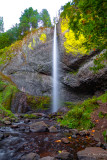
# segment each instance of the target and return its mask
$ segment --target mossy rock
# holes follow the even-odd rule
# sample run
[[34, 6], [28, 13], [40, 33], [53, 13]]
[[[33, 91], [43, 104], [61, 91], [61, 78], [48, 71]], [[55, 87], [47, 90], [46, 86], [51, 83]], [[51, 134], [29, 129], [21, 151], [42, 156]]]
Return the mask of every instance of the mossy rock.
[[35, 110], [43, 109], [44, 110], [48, 109], [50, 106], [51, 101], [50, 97], [46, 96], [35, 96], [27, 95], [27, 102], [30, 107]]
[[4, 74], [0, 72], [0, 104], [5, 107], [5, 108], [10, 110], [11, 108], [11, 104], [12, 100], [17, 92], [19, 91], [15, 84], [11, 81], [10, 77], [9, 77], [5, 75], [2, 75]]

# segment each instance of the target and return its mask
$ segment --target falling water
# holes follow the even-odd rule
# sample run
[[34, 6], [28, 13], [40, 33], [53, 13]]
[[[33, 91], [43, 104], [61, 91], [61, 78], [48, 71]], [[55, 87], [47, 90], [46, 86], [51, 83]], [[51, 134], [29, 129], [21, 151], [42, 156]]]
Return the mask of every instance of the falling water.
[[53, 106], [52, 111], [55, 112], [58, 110], [58, 102], [59, 98], [58, 93], [58, 53], [57, 40], [56, 25], [55, 26], [54, 30], [54, 34], [53, 49]]

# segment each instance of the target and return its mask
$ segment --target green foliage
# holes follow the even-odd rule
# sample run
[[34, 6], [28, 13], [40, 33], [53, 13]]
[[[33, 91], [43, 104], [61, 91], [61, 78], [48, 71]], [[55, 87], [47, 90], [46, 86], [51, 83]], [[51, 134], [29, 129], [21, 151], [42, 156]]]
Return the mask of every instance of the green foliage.
[[9, 38], [7, 34], [8, 33], [0, 33], [0, 49], [1, 49], [10, 45]]
[[107, 118], [107, 113], [99, 112], [99, 115], [98, 113], [99, 118]]
[[2, 76], [4, 75], [0, 74], [0, 103], [4, 108], [9, 109], [10, 109], [11, 105], [11, 102], [14, 97], [16, 92], [18, 92], [18, 89], [17, 88], [11, 81], [7, 76]]
[[84, 0], [86, 1], [80, 0], [73, 0], [72, 4], [71, 2], [70, 2], [66, 4], [63, 8], [62, 16], [64, 17], [68, 16], [69, 20], [70, 18], [69, 24], [69, 28], [74, 31], [77, 38], [78, 38], [81, 33], [84, 35], [87, 40], [86, 44], [85, 42], [84, 44], [86, 47], [91, 49], [92, 47], [95, 48], [103, 46], [106, 46], [106, 38], [107, 34], [106, 26], [106, 17], [107, 15], [105, 14], [106, 12], [106, 4], [105, 0], [96, 0], [98, 1], [92, 0]]
[[46, 42], [46, 38], [47, 38], [45, 33], [42, 33], [40, 37], [40, 39], [44, 44]]
[[89, 68], [91, 69], [90, 70], [94, 71], [94, 73], [97, 73], [98, 71], [106, 66], [107, 58], [107, 51], [105, 51], [105, 52], [99, 55], [98, 54], [94, 60], [94, 66]]
[[107, 144], [107, 128], [103, 133], [104, 139]]
[[106, 103], [107, 101], [107, 92], [106, 90], [105, 94], [104, 94], [97, 98], [97, 100], [99, 100], [103, 102], [101, 103]]
[[51, 21], [50, 16], [47, 10], [48, 9], [43, 9], [40, 14], [40, 21], [41, 19], [43, 23], [43, 27], [51, 27]]
[[38, 97], [27, 95], [27, 102], [32, 108], [33, 109], [38, 109], [36, 110], [41, 109], [48, 109], [51, 101], [50, 102], [50, 97], [46, 96], [36, 96]]
[[39, 27], [38, 26], [39, 14], [37, 10], [33, 10], [33, 8], [31, 7], [29, 8], [24, 10], [24, 13], [21, 15], [20, 20], [19, 29], [21, 33], [25, 34], [25, 32], [30, 30], [30, 27], [35, 28]]
[[32, 114], [26, 114], [25, 113], [24, 118], [32, 119], [36, 119], [38, 117], [36, 115]]
[[5, 109], [0, 103], [0, 121], [3, 121], [3, 118], [6, 117], [12, 118], [16, 118], [14, 114], [9, 110]]
[[82, 104], [78, 104], [73, 106], [72, 104], [71, 108], [73, 108], [64, 116], [63, 120], [58, 120], [61, 124], [62, 126], [66, 126], [70, 128], [77, 128], [81, 130], [82, 129], [88, 129], [94, 127], [94, 125], [91, 121], [90, 117], [91, 113], [94, 109], [98, 107], [97, 100], [97, 99], [98, 98], [94, 97], [91, 99], [85, 100]]
[[74, 71], [76, 70], [73, 71], [68, 73], [75, 75], [77, 75], [78, 71], [79, 70]]

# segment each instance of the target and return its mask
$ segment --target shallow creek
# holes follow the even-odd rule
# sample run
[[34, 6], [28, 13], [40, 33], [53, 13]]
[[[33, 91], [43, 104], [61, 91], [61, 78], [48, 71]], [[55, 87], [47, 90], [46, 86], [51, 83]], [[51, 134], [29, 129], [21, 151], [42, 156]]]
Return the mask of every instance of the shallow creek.
[[[39, 154], [41, 158], [42, 157], [49, 156], [53, 156], [57, 155], [59, 151], [65, 150], [73, 154], [75, 160], [76, 159], [77, 159], [76, 153], [80, 150], [84, 149], [85, 147], [92, 146], [96, 146], [96, 142], [94, 141], [93, 137], [85, 135], [86, 136], [79, 135], [79, 134], [75, 136], [70, 133], [69, 129], [63, 128], [59, 127], [61, 126], [56, 125], [56, 122], [51, 120], [45, 119], [39, 119], [37, 120], [30, 120], [30, 122], [26, 122], [25, 124], [24, 120], [21, 120], [17, 123], [13, 123], [12, 125], [8, 126], [1, 126], [0, 129], [0, 134], [3, 134], [4, 139], [3, 137], [0, 141], [0, 160], [20, 160], [23, 155], [33, 152]], [[57, 133], [44, 132], [38, 133], [34, 133], [29, 130], [29, 125], [36, 121], [40, 121], [42, 120], [47, 124], [50, 126], [55, 124], [58, 131]], [[61, 138], [62, 138], [65, 137], [69, 138], [69, 142], [68, 144], [64, 143], [61, 142]]]

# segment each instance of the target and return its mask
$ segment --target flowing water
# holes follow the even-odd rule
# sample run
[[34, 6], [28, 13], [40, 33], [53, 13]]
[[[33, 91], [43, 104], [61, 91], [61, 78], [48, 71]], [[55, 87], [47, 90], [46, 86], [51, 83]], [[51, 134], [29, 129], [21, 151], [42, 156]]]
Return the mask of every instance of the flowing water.
[[58, 106], [59, 97], [58, 92], [59, 88], [58, 81], [58, 50], [57, 39], [56, 26], [55, 24], [54, 30], [54, 34], [53, 49], [53, 103], [52, 112], [56, 112], [58, 110], [59, 104]]

